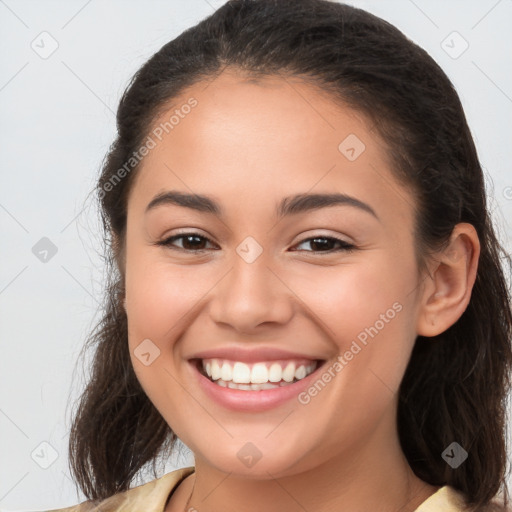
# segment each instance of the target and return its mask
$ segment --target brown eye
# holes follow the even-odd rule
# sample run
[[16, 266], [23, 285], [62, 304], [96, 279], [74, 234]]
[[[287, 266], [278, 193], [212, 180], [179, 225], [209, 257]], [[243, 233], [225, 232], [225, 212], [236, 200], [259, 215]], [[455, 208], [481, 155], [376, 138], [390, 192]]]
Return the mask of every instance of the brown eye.
[[[211, 240], [204, 236], [197, 233], [191, 232], [174, 235], [156, 243], [156, 245], [167, 247], [174, 250], [179, 250], [189, 252], [203, 252], [209, 249], [204, 244], [214, 244]], [[350, 252], [355, 249], [355, 246], [343, 240], [333, 237], [316, 236], [306, 239], [296, 245], [300, 245], [308, 243], [312, 249], [305, 252], [322, 253], [330, 253], [344, 251]], [[179, 240], [181, 240], [181, 246], [175, 244]]]
[[[335, 237], [330, 237], [318, 236], [316, 237], [308, 238], [299, 243], [298, 245], [309, 243], [313, 250], [311, 251], [305, 251], [308, 252], [326, 252], [330, 253], [334, 252], [345, 251], [349, 252], [355, 249], [355, 246]], [[333, 248], [332, 246], [338, 244], [338, 248]]]
[[[197, 233], [185, 233], [172, 236], [164, 240], [157, 242], [156, 245], [168, 247], [171, 249], [181, 250], [191, 252], [201, 252], [208, 249], [205, 248], [205, 243], [214, 243], [207, 238]], [[175, 245], [175, 241], [182, 240], [181, 247]]]

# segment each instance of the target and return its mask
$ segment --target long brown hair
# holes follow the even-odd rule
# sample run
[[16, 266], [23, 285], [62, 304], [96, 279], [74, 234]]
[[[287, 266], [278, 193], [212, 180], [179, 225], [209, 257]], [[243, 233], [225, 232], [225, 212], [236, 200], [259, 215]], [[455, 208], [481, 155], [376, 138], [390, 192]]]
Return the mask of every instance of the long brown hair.
[[[456, 223], [467, 222], [475, 226], [482, 246], [477, 278], [468, 308], [454, 325], [434, 339], [418, 337], [400, 389], [397, 421], [401, 446], [416, 476], [433, 485], [450, 485], [463, 492], [474, 507], [485, 506], [501, 488], [506, 496], [506, 397], [510, 385], [512, 313], [504, 269], [510, 270], [510, 260], [496, 238], [486, 204], [483, 173], [458, 95], [446, 75], [427, 53], [404, 36], [396, 27], [369, 13], [353, 7], [324, 0], [232, 0], [164, 46], [141, 67], [122, 96], [117, 113], [117, 136], [105, 159], [96, 191], [104, 228], [107, 270], [103, 316], [83, 346], [95, 350], [90, 379], [74, 413], [69, 445], [71, 471], [86, 497], [99, 500], [127, 489], [140, 470], [161, 457], [169, 456], [177, 438], [143, 391], [135, 375], [129, 356], [126, 314], [121, 303], [124, 295], [123, 247], [125, 238], [127, 198], [138, 167], [138, 150], [146, 140], [155, 119], [171, 100], [193, 83], [217, 76], [228, 65], [251, 76], [282, 75], [299, 77], [320, 86], [338, 100], [367, 115], [386, 143], [398, 178], [414, 190], [417, 197], [416, 242], [420, 265], [427, 255], [447, 241]], [[455, 440], [469, 453], [466, 462], [452, 470], [440, 454]]]

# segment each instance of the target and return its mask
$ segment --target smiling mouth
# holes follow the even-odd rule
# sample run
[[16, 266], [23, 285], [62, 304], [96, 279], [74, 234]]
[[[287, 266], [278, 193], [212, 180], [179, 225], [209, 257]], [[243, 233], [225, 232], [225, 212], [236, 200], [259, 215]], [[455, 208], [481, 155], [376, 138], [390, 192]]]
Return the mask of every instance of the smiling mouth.
[[321, 360], [302, 359], [265, 361], [250, 363], [225, 359], [213, 358], [209, 359], [198, 359], [194, 361], [197, 369], [202, 375], [218, 386], [248, 391], [258, 391], [278, 388], [290, 385], [303, 379], [315, 371], [325, 361]]

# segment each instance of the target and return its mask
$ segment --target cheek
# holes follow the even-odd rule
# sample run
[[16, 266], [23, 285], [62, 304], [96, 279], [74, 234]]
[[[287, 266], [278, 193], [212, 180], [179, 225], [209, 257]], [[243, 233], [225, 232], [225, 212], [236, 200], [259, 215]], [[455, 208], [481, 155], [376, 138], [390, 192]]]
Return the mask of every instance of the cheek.
[[[395, 316], [398, 302], [405, 312], [414, 286], [414, 266], [403, 256], [391, 254], [375, 251], [372, 255], [353, 263], [324, 266], [301, 262], [288, 267], [284, 266], [275, 270], [290, 288], [283, 287], [280, 300], [293, 300], [291, 290], [300, 299], [299, 314], [305, 316], [323, 328], [325, 336], [336, 341], [340, 349], [348, 349], [352, 340], [358, 338], [364, 342], [365, 333], [374, 326], [380, 331], [393, 331], [408, 315], [403, 312]], [[215, 295], [215, 287], [226, 270], [210, 262], [203, 264], [170, 264], [162, 255], [133, 248], [127, 259], [126, 274], [126, 289], [129, 300], [129, 330], [132, 334], [133, 340], [149, 338], [164, 343], [175, 338], [187, 327], [202, 310], [205, 300], [223, 300]], [[386, 326], [382, 330], [383, 320]]]
[[[293, 284], [298, 296], [308, 298], [304, 301], [324, 328], [325, 332], [336, 345], [339, 365], [331, 369], [331, 374], [342, 377], [336, 379], [339, 394], [336, 399], [341, 399], [344, 394], [344, 404], [352, 403], [357, 409], [361, 403], [372, 404], [392, 396], [397, 390], [406, 368], [415, 339], [414, 332], [416, 271], [414, 260], [403, 255], [386, 254], [382, 253], [366, 258], [364, 263], [316, 270], [313, 287], [309, 278]], [[347, 394], [351, 394], [354, 399], [347, 402]]]
[[[201, 271], [200, 266], [186, 265], [172, 265], [156, 250], [140, 249], [134, 246], [131, 252], [127, 251], [126, 274], [126, 290], [128, 309], [128, 340], [133, 368], [141, 385], [154, 404], [164, 416], [170, 411], [175, 411], [187, 406], [189, 397], [185, 392], [180, 394], [176, 379], [180, 380], [180, 363], [183, 359], [182, 346], [178, 341], [180, 337], [194, 321], [201, 306], [201, 300], [217, 281], [210, 271]], [[149, 353], [149, 364], [145, 365], [144, 353]]]
[[414, 296], [415, 280], [415, 266], [408, 261], [397, 261], [394, 255], [386, 254], [382, 251], [360, 260], [330, 267], [313, 267], [300, 277], [287, 273], [285, 279], [307, 308], [303, 308], [321, 321], [328, 335], [339, 343], [340, 348], [344, 348], [348, 339], [354, 339], [362, 332], [376, 324], [380, 332], [392, 324], [395, 328], [406, 320], [413, 311], [409, 307]]
[[[329, 365], [320, 377], [325, 376], [324, 385], [318, 385], [304, 396], [299, 409], [304, 416], [296, 419], [302, 426], [286, 436], [287, 442], [296, 434], [295, 443], [301, 443], [304, 432], [313, 432], [311, 439], [332, 439], [329, 450], [339, 449], [337, 439], [344, 438], [345, 442], [356, 441], [372, 428], [389, 407], [396, 394], [412, 348], [413, 332], [411, 328], [414, 309], [412, 302], [415, 274], [413, 259], [383, 251], [375, 251], [363, 258], [334, 266], [324, 266], [302, 263], [274, 269], [287, 286], [277, 285], [277, 300], [296, 301], [296, 314], [285, 327], [294, 332], [301, 332], [301, 326], [307, 325], [306, 331], [325, 341], [338, 366]], [[210, 263], [191, 265], [170, 264], [159, 252], [134, 248], [127, 259], [126, 286], [129, 302], [129, 340], [134, 368], [141, 384], [152, 401], [178, 435], [193, 445], [195, 440], [201, 439], [204, 423], [217, 428], [208, 414], [203, 423], [182, 416], [179, 411], [190, 410], [190, 397], [177, 383], [183, 376], [179, 367], [181, 359], [179, 338], [188, 329], [192, 330], [195, 322], [212, 325], [206, 317], [200, 317], [208, 301], [223, 300], [215, 286], [230, 267]], [[163, 353], [150, 367], [143, 366], [133, 355], [135, 347], [146, 338], [153, 340]], [[223, 293], [229, 293], [229, 288], [223, 287]]]
[[304, 298], [308, 311], [315, 315], [312, 321], [324, 329], [320, 334], [329, 337], [333, 351], [333, 360], [328, 362], [316, 380], [299, 398], [305, 418], [317, 418], [315, 427], [304, 424], [304, 430], [314, 427], [317, 437], [333, 440], [325, 446], [327, 451], [339, 449], [339, 439], [343, 438], [347, 445], [353, 444], [364, 437], [384, 415], [391, 411], [413, 346], [414, 334], [412, 329], [414, 313], [413, 294], [408, 293], [414, 286], [415, 266], [405, 258], [397, 264], [397, 256], [376, 252], [371, 256], [366, 257], [364, 262], [315, 269], [314, 279], [304, 277], [291, 283], [292, 276], [288, 275], [288, 282], [299, 297]]
[[128, 325], [131, 339], [129, 343], [135, 342], [139, 339], [149, 338], [161, 345], [178, 336], [187, 324], [193, 321], [195, 312], [201, 307], [201, 300], [218, 280], [217, 273], [207, 269], [207, 266], [170, 264], [157, 250], [153, 251], [143, 250], [138, 251], [135, 247], [127, 259], [126, 272], [126, 290], [129, 306]]
[[[333, 353], [345, 354], [352, 367], [370, 367], [384, 376], [386, 380], [396, 384], [396, 368], [404, 369], [411, 347], [413, 308], [411, 304], [415, 282], [414, 258], [403, 254], [376, 250], [351, 261], [349, 257], [346, 264], [326, 266], [303, 262], [288, 266], [284, 265], [276, 270], [287, 287], [280, 287], [281, 294], [277, 300], [294, 301], [298, 296], [297, 316], [291, 319], [290, 329], [306, 321], [320, 328], [319, 336], [327, 340]], [[179, 360], [180, 344], [174, 343], [204, 310], [205, 301], [224, 300], [216, 294], [215, 286], [228, 269], [210, 262], [202, 264], [172, 264], [157, 250], [127, 246], [126, 289], [129, 300], [128, 328], [131, 351], [147, 337], [169, 354], [174, 351], [172, 359]]]

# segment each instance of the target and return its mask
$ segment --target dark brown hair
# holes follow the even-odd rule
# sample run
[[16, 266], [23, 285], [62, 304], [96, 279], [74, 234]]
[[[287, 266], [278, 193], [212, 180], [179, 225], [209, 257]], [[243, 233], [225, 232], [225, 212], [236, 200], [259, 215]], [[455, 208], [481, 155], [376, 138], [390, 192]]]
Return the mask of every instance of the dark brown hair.
[[[96, 190], [105, 233], [107, 281], [103, 316], [84, 346], [95, 350], [90, 379], [74, 414], [69, 446], [71, 471], [87, 498], [100, 499], [128, 489], [138, 472], [152, 462], [160, 456], [169, 456], [177, 438], [143, 391], [132, 368], [127, 342], [127, 319], [122, 304], [124, 293], [123, 255], [128, 195], [138, 168], [135, 156], [147, 137], [157, 116], [180, 94], [197, 81], [213, 79], [228, 66], [252, 77], [275, 76], [296, 77], [318, 86], [334, 99], [365, 114], [386, 143], [398, 179], [416, 193], [416, 236], [419, 264], [447, 241], [456, 223], [467, 222], [475, 227], [482, 245], [476, 282], [467, 309], [454, 325], [435, 338], [418, 337], [399, 392], [398, 429], [402, 448], [416, 476], [433, 485], [450, 485], [463, 492], [474, 507], [485, 506], [501, 488], [506, 496], [506, 398], [510, 383], [512, 312], [504, 271], [511, 263], [496, 238], [486, 204], [483, 173], [458, 95], [446, 75], [428, 54], [389, 23], [362, 10], [326, 0], [231, 0], [205, 19], [165, 45], [138, 70], [121, 99], [117, 113], [118, 134], [105, 159]], [[468, 453], [468, 460], [453, 470], [440, 455], [452, 442], [458, 442]]]

